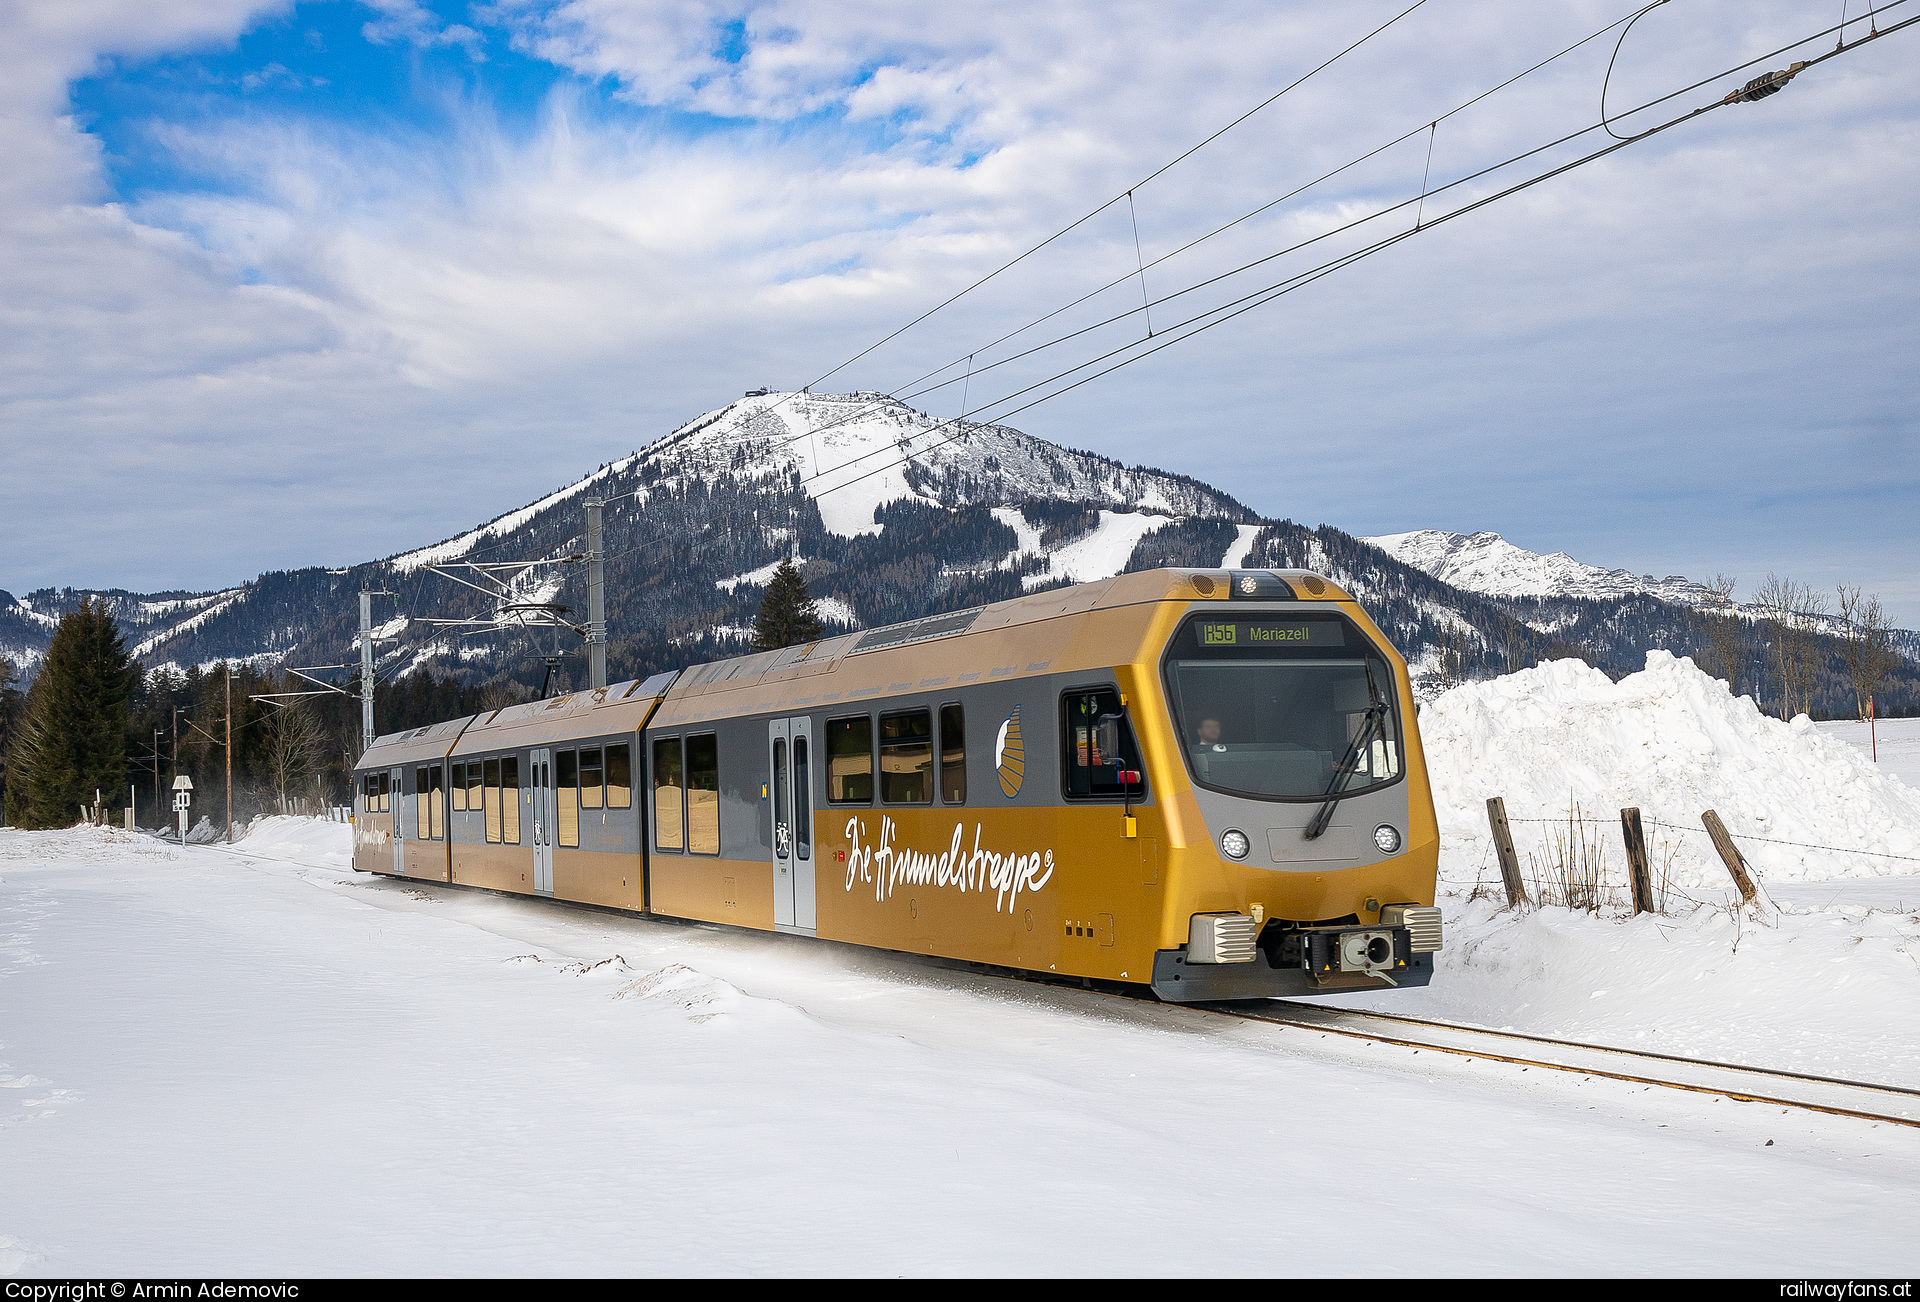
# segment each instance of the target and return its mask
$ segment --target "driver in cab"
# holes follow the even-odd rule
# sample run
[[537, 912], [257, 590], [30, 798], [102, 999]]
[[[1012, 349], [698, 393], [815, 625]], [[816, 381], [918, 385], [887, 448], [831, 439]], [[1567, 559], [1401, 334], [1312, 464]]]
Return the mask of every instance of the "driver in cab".
[[1194, 731], [1194, 739], [1190, 749], [1193, 755], [1196, 768], [1203, 779], [1210, 777], [1209, 768], [1210, 757], [1216, 754], [1224, 754], [1228, 748], [1222, 741], [1222, 727], [1218, 718], [1208, 717], [1200, 720]]

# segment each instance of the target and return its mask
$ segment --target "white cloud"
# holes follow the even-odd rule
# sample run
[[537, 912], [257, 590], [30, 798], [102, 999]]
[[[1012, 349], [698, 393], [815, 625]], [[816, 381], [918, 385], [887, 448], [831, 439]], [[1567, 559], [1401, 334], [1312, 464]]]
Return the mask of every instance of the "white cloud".
[[[9, 169], [0, 178], [0, 377], [10, 516], [38, 521], [105, 504], [105, 536], [13, 562], [0, 580], [216, 584], [270, 565], [342, 562], [422, 544], [515, 505], [753, 384], [803, 382], [1163, 162], [1401, 6], [1146, 5], [637, 4], [479, 6], [454, 25], [409, 2], [376, 4], [370, 39], [477, 47], [488, 30], [573, 72], [530, 124], [499, 123], [482, 98], [444, 89], [449, 127], [432, 135], [255, 112], [155, 123], [155, 138], [210, 186], [123, 198], [108, 193], [96, 141], [65, 115], [64, 86], [101, 58], [219, 46], [284, 5], [42, 6], [27, 10], [0, 54]], [[1920, 182], [1904, 34], [1749, 105], [1431, 234], [1020, 421], [1045, 436], [1202, 476], [1268, 510], [1373, 533], [1422, 526], [1499, 529], [1521, 545], [1654, 571], [1825, 567], [1890, 588], [1914, 569], [1911, 539], [1889, 534], [1900, 503], [1838, 506], [1878, 481], [1913, 499], [1913, 378], [1895, 363], [1916, 284], [1902, 247]], [[1135, 196], [1147, 257], [1440, 112], [1617, 13], [1592, 3], [1527, 14], [1481, 2], [1418, 15]], [[1133, 263], [1132, 223], [1117, 209], [843, 378], [889, 387]], [[1650, 15], [1623, 54], [1615, 98], [1713, 70], [1806, 21], [1804, 6], [1724, 2]], [[1600, 46], [1434, 133], [1436, 179], [1593, 115]], [[1427, 144], [1421, 138], [1188, 258], [1216, 268], [1418, 189]], [[1180, 282], [1169, 267], [1147, 273], [1156, 294]]]

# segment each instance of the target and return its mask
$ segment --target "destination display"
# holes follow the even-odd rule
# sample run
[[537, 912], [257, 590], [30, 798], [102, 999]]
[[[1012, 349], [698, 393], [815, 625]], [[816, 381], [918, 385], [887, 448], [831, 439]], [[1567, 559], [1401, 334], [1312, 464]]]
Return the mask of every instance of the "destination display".
[[1262, 619], [1225, 622], [1202, 622], [1197, 625], [1198, 642], [1204, 647], [1278, 647], [1282, 646], [1343, 647], [1346, 643], [1341, 623], [1330, 620], [1291, 621]]

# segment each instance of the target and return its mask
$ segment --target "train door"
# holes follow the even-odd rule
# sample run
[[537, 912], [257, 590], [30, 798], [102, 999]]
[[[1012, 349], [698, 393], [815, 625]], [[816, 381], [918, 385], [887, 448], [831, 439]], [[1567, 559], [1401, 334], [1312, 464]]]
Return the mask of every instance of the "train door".
[[534, 885], [536, 893], [549, 894], [553, 892], [553, 852], [557, 810], [552, 770], [552, 752], [546, 749], [535, 749], [531, 757], [531, 787], [533, 811]]
[[771, 721], [769, 728], [769, 793], [772, 806], [775, 924], [812, 932], [816, 926], [816, 909], [812, 795], [814, 763], [810, 719], [803, 717]]
[[394, 768], [389, 771], [390, 805], [390, 825], [392, 830], [393, 862], [393, 871], [396, 876], [405, 876], [404, 831], [404, 817], [408, 801], [405, 794], [404, 768]]

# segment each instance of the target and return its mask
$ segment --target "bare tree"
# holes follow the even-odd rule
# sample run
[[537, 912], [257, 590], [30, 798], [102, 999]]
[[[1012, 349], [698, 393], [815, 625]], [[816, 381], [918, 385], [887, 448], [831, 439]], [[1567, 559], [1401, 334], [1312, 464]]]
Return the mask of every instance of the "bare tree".
[[1745, 658], [1742, 621], [1736, 612], [1733, 598], [1738, 583], [1735, 575], [1717, 574], [1702, 584], [1709, 595], [1701, 602], [1702, 619], [1713, 663], [1708, 668], [1723, 677], [1733, 695], [1738, 695], [1738, 677]]
[[1857, 715], [1865, 719], [1866, 704], [1880, 681], [1896, 664], [1898, 658], [1892, 646], [1890, 621], [1877, 595], [1864, 594], [1859, 586], [1850, 587], [1838, 584], [1839, 616], [1844, 626], [1843, 651], [1851, 683], [1855, 691]]
[[289, 811], [289, 793], [316, 772], [324, 738], [322, 731], [302, 707], [301, 701], [278, 710], [266, 725], [265, 762], [269, 778], [277, 794], [279, 811], [284, 814]]
[[1809, 713], [1820, 666], [1819, 632], [1827, 612], [1827, 599], [1807, 584], [1771, 573], [1755, 595], [1771, 633], [1773, 658], [1781, 687], [1781, 718], [1789, 720], [1799, 713]]

